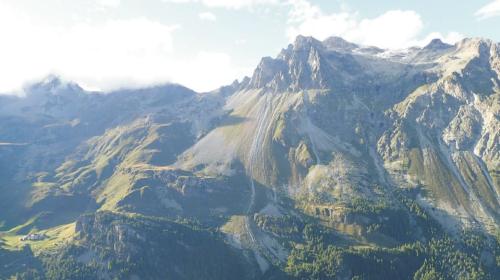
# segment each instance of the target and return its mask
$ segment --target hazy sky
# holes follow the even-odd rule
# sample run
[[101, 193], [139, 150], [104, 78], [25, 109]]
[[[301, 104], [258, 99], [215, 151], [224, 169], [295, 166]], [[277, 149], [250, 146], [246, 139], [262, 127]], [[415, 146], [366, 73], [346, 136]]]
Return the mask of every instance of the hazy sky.
[[207, 91], [250, 74], [262, 56], [274, 56], [299, 34], [311, 35], [321, 40], [333, 34], [357, 43], [388, 48], [403, 48], [415, 45], [424, 45], [432, 38], [437, 37], [452, 43], [464, 37], [486, 37], [500, 42], [500, 0], [409, 0], [403, 1], [377, 0], [133, 0], [0, 0], [0, 92], [10, 92], [20, 89], [23, 84], [54, 74], [77, 82], [86, 88], [108, 90], [121, 87], [142, 86], [168, 81], [179, 83], [199, 91]]

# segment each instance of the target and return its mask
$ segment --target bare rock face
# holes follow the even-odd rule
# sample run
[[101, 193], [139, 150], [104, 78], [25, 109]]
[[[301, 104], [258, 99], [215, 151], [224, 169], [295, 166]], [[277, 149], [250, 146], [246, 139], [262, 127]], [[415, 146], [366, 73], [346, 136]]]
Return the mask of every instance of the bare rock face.
[[443, 139], [448, 146], [453, 147], [453, 142], [455, 145], [455, 150], [469, 150], [477, 141], [480, 135], [482, 119], [480, 114], [473, 108], [462, 106], [459, 110], [455, 116], [449, 123], [443, 133]]
[[[389, 172], [397, 176], [402, 184], [421, 184], [432, 190], [432, 198], [425, 198], [439, 208], [443, 209], [458, 220], [482, 225], [491, 230], [498, 223], [499, 187], [496, 176], [498, 168], [498, 155], [491, 146], [498, 146], [489, 141], [490, 137], [498, 138], [499, 103], [497, 85], [499, 76], [492, 68], [490, 62], [498, 58], [495, 50], [498, 46], [487, 40], [473, 39], [466, 39], [444, 53], [436, 60], [445, 64], [433, 69], [448, 68], [436, 83], [424, 85], [395, 106], [389, 111], [394, 121], [393, 127], [383, 135], [378, 144], [378, 150], [382, 154]], [[453, 62], [448, 61], [452, 56]]]
[[[498, 44], [482, 39], [466, 39], [452, 46], [435, 39], [423, 48], [413, 48], [402, 51], [390, 51], [353, 44], [338, 38], [331, 38], [321, 42], [312, 38], [299, 36], [294, 43], [282, 51], [275, 59], [265, 57], [257, 68], [248, 86], [229, 97], [226, 107], [234, 118], [241, 118], [242, 122], [216, 129], [197, 144], [195, 150], [187, 150], [180, 164], [186, 167], [193, 166], [193, 161], [228, 166], [231, 161], [241, 161], [250, 175], [262, 184], [276, 188], [286, 187], [282, 192], [307, 204], [324, 203], [331, 204], [348, 203], [357, 197], [373, 200], [388, 200], [393, 188], [420, 188], [419, 203], [428, 209], [452, 231], [462, 226], [477, 225], [489, 231], [498, 224], [500, 207], [498, 172], [499, 168], [499, 107]], [[226, 153], [229, 157], [208, 159], [199, 153], [203, 146], [220, 141], [226, 147], [235, 147]]]
[[332, 84], [328, 84], [333, 80], [329, 76], [334, 73], [331, 66], [324, 56], [325, 48], [322, 43], [311, 37], [298, 36], [294, 44], [283, 50], [275, 60], [269, 57], [263, 58], [261, 62], [255, 71], [250, 84], [251, 88], [267, 88], [276, 92], [283, 91], [299, 91], [305, 89], [329, 88]]

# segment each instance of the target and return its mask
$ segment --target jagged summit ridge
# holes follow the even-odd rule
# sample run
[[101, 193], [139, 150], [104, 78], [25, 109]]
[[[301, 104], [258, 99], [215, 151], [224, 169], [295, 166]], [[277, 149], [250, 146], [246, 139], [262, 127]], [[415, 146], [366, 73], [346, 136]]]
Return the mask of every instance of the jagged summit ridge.
[[424, 49], [428, 49], [437, 50], [447, 49], [453, 47], [453, 45], [448, 44], [444, 43], [441, 39], [432, 39], [430, 43], [425, 46]]
[[489, 40], [478, 38], [469, 38], [461, 40], [454, 45], [447, 44], [436, 38], [422, 48], [414, 47], [401, 50], [386, 50], [375, 47], [366, 47], [351, 43], [339, 37], [330, 37], [322, 42], [312, 37], [297, 36], [296, 40], [285, 49], [280, 52], [276, 58], [266, 57], [261, 60], [254, 73], [249, 84], [249, 88], [265, 88], [275, 91], [287, 90], [292, 91], [346, 87], [345, 82], [352, 83], [358, 79], [358, 83], [370, 78], [375, 79], [381, 75], [396, 75], [404, 73], [399, 65], [414, 65], [429, 75], [439, 72], [446, 72], [448, 76], [453, 72], [459, 72], [471, 61], [476, 57], [487, 56], [490, 61], [495, 72], [498, 68], [498, 44], [494, 44]]

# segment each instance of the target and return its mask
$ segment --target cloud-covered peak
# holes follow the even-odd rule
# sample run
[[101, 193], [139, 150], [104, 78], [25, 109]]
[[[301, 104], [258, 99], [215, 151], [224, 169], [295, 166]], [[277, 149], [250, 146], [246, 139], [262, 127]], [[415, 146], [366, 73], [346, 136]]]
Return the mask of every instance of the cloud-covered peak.
[[44, 78], [39, 81], [26, 85], [23, 90], [25, 94], [44, 94], [65, 95], [69, 95], [77, 93], [81, 93], [85, 91], [76, 83], [71, 81], [67, 81], [60, 77], [54, 74], [49, 74]]

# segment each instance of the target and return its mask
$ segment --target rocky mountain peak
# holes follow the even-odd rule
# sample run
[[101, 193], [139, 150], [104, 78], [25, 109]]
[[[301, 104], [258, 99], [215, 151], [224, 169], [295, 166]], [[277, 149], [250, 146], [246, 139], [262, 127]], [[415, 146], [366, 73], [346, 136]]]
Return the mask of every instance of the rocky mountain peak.
[[466, 38], [456, 43], [456, 48], [458, 52], [471, 53], [475, 54], [479, 56], [489, 55], [490, 50], [494, 44], [491, 40], [482, 38]]
[[431, 40], [431, 42], [424, 47], [424, 49], [431, 50], [444, 50], [453, 47], [452, 45], [445, 43], [440, 39], [436, 38], [436, 39]]
[[276, 83], [275, 79], [276, 80], [280, 74], [282, 75], [287, 69], [286, 65], [284, 61], [280, 59], [274, 59], [270, 57], [264, 57], [256, 68], [249, 84], [250, 87], [255, 88], [262, 88], [271, 86], [272, 82]]
[[324, 47], [321, 41], [318, 40], [310, 36], [304, 36], [300, 35], [298, 36], [297, 36], [293, 44], [293, 49], [296, 51], [304, 50], [307, 51], [312, 48], [321, 49], [325, 48]]
[[331, 49], [341, 51], [345, 51], [349, 52], [360, 47], [358, 45], [347, 41], [340, 37], [333, 36], [328, 38], [323, 41], [323, 45], [328, 49]]
[[80, 93], [84, 91], [77, 83], [65, 81], [58, 76], [51, 74], [46, 77], [40, 81], [27, 86], [24, 90], [28, 95], [33, 94], [41, 94], [62, 95], [69, 95], [77, 93]]
[[266, 57], [261, 60], [253, 75], [249, 86], [253, 88], [267, 88], [276, 91], [281, 91], [285, 90], [292, 91], [296, 91], [313, 88], [323, 88], [327, 87], [327, 73], [331, 72], [329, 64], [325, 56], [326, 49], [323, 43], [311, 37], [298, 36], [293, 44], [290, 44], [287, 49], [283, 49], [276, 58]]

